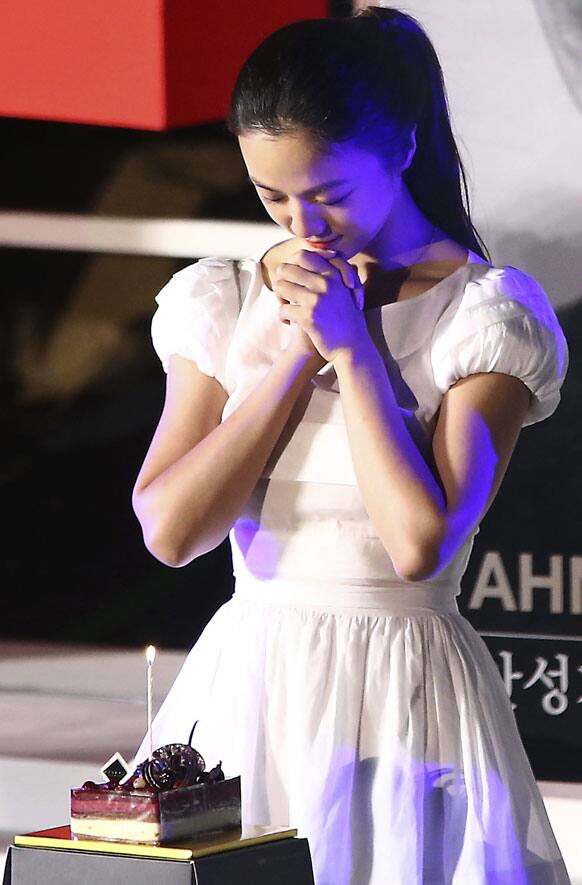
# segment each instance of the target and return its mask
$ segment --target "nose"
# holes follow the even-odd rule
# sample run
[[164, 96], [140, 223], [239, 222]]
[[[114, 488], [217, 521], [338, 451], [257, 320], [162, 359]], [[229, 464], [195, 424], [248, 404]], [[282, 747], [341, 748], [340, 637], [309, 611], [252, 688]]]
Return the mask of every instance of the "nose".
[[325, 236], [328, 232], [327, 224], [321, 216], [319, 207], [312, 205], [305, 205], [297, 202], [291, 209], [290, 231], [298, 238], [310, 238], [318, 236]]

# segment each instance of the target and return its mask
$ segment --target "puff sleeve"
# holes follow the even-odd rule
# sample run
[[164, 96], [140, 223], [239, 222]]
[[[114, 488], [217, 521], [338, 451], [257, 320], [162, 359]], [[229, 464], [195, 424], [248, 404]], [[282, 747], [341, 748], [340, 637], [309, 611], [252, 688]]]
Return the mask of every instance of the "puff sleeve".
[[512, 375], [521, 379], [533, 395], [523, 426], [543, 420], [554, 412], [560, 400], [560, 391], [568, 365], [567, 343], [552, 306], [541, 285], [524, 271], [509, 267], [492, 268], [481, 278], [468, 283], [458, 304], [444, 315], [435, 330], [431, 352], [432, 369], [437, 388], [443, 394], [458, 380], [474, 373], [495, 372]]
[[228, 348], [240, 311], [240, 298], [234, 261], [218, 258], [204, 258], [173, 275], [155, 298], [158, 306], [152, 318], [151, 331], [153, 347], [167, 373], [170, 355], [177, 354], [193, 361], [203, 373], [216, 378], [225, 388], [225, 367]]

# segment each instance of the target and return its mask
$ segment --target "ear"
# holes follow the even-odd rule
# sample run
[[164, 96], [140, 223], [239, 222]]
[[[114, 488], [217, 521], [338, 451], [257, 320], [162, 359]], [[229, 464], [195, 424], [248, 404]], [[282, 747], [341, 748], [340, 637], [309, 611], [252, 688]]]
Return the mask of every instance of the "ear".
[[401, 173], [408, 169], [411, 164], [415, 154], [416, 150], [416, 126], [414, 126], [410, 134], [409, 147], [404, 159], [403, 163], [401, 167]]

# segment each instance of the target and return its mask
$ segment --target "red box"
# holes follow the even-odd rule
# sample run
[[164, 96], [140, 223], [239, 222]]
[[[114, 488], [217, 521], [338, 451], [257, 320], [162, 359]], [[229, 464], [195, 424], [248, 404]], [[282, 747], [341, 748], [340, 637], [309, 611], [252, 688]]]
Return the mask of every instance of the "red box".
[[0, 116], [15, 117], [154, 130], [163, 130], [224, 119], [235, 77], [246, 56], [272, 31], [286, 23], [306, 18], [322, 18], [328, 15], [328, 0], [288, 0], [284, 3], [268, 0], [63, 0], [19, 0], [1, 5], [0, 18]]

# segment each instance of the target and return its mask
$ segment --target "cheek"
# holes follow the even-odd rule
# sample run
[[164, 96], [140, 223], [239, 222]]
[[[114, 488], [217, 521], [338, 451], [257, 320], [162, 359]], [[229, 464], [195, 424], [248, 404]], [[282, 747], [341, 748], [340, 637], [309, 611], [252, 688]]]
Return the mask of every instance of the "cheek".
[[367, 230], [376, 225], [378, 219], [382, 214], [381, 202], [376, 198], [369, 200], [362, 199], [358, 201], [357, 205], [352, 206], [350, 212], [345, 214], [344, 224], [349, 227]]
[[353, 219], [357, 218], [359, 225], [365, 229], [373, 229], [384, 222], [391, 211], [394, 200], [394, 195], [392, 190], [385, 187], [379, 187], [366, 194], [358, 201], [357, 211], [354, 212]]
[[286, 216], [285, 210], [282, 205], [266, 203], [265, 201], [261, 200], [261, 202], [270, 218], [279, 225]]

